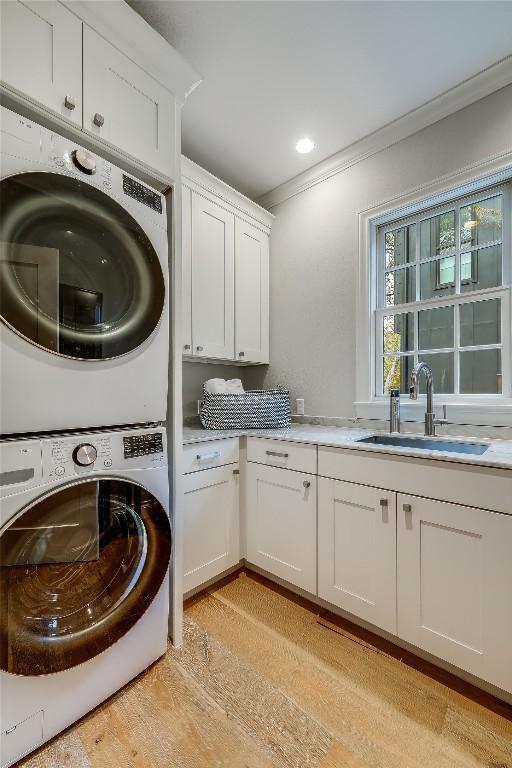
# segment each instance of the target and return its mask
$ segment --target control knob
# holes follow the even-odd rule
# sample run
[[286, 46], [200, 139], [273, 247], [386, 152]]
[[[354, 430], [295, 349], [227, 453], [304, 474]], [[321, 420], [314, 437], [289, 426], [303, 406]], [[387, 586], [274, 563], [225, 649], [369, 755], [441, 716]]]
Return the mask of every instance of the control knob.
[[79, 444], [73, 451], [72, 456], [74, 463], [80, 466], [89, 466], [93, 464], [97, 457], [97, 449], [91, 444]]
[[93, 175], [96, 171], [96, 160], [94, 155], [85, 149], [80, 148], [72, 151], [72, 159], [75, 166], [81, 171], [89, 175]]

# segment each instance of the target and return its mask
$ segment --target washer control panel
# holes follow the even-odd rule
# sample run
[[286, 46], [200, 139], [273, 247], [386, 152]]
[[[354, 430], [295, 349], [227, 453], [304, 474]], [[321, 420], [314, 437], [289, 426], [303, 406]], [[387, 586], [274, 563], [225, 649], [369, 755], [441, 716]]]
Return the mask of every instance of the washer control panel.
[[160, 214], [163, 212], [162, 201], [161, 195], [153, 190], [127, 175], [123, 173], [123, 190], [125, 194], [133, 198], [143, 204], [151, 208]]
[[163, 453], [163, 440], [161, 432], [151, 432], [149, 433], [132, 435], [123, 437], [124, 458], [128, 459], [152, 454]]
[[142, 469], [166, 465], [165, 440], [165, 431], [161, 428], [156, 429], [122, 430], [106, 433], [94, 432], [48, 438], [42, 441], [43, 475], [47, 481], [55, 481], [93, 473], [98, 474], [133, 468]]

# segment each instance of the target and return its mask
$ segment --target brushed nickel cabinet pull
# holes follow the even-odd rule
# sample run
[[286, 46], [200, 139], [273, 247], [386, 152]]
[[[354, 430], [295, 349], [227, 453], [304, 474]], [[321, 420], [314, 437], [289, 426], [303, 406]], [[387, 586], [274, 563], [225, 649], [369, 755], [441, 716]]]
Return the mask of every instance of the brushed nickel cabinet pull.
[[93, 120], [93, 123], [98, 127], [102, 127], [104, 124], [104, 116], [99, 113], [95, 113]]
[[64, 99], [64, 105], [67, 109], [71, 111], [74, 110], [76, 106], [74, 97], [70, 96], [71, 95], [66, 95]]
[[288, 453], [266, 450], [266, 455], [273, 457], [284, 458], [288, 458], [289, 454]]
[[381, 498], [379, 502], [381, 507], [387, 507], [388, 505], [388, 499], [384, 498]]
[[408, 503], [404, 503], [406, 504], [403, 504], [403, 511], [406, 513], [411, 513], [412, 511], [412, 505]]
[[306, 480], [304, 481], [303, 482], [303, 487], [306, 489], [310, 488], [311, 484], [311, 482]]
[[184, 350], [189, 350], [191, 349], [191, 345], [189, 344], [185, 344], [184, 346]]
[[196, 345], [196, 351], [201, 352], [203, 351], [203, 346], [198, 345], [197, 347]]

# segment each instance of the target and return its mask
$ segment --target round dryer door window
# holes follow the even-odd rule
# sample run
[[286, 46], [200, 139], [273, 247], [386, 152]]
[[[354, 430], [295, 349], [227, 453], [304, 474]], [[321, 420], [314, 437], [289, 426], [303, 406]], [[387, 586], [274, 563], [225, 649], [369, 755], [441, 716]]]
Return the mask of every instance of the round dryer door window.
[[113, 358], [134, 350], [150, 336], [158, 324], [165, 301], [165, 282], [157, 254], [145, 232], [128, 212], [106, 194], [79, 180], [58, 174], [35, 172], [16, 175], [1, 181], [2, 218], [0, 225], [0, 312], [3, 320], [15, 331], [31, 342], [51, 352], [78, 359], [97, 360]]
[[154, 496], [140, 486], [126, 481], [101, 479], [73, 484], [43, 498], [14, 517], [0, 532], [0, 669], [13, 674], [32, 676], [59, 672], [89, 660], [114, 644], [141, 618], [157, 594], [166, 576], [171, 553], [171, 530], [166, 512]]

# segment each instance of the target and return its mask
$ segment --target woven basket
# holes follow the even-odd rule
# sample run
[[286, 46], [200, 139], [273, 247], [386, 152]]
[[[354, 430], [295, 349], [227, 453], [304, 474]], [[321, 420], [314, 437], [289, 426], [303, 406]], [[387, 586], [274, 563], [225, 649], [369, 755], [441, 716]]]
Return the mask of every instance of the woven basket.
[[243, 393], [229, 393], [213, 394], [206, 392], [203, 387], [203, 400], [201, 404], [199, 414], [202, 425], [208, 429], [240, 429], [281, 428], [288, 427], [290, 423], [290, 404], [289, 391], [280, 389], [247, 391]]

